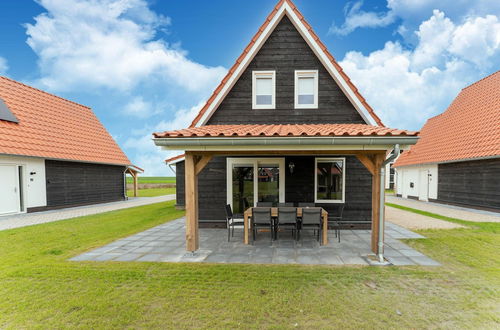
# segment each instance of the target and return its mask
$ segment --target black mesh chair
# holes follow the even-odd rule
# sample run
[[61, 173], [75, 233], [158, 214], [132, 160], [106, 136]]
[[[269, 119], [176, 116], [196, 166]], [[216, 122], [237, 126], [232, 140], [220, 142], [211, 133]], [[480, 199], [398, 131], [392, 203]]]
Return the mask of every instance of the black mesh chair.
[[278, 207], [294, 207], [294, 203], [292, 202], [287, 202], [283, 203], [278, 203]]
[[332, 227], [335, 231], [335, 235], [338, 239], [338, 242], [340, 242], [340, 228], [342, 224], [342, 221], [343, 213], [345, 205], [340, 203], [334, 212], [329, 212], [328, 217], [328, 227]]
[[296, 233], [298, 229], [297, 222], [297, 209], [294, 207], [278, 207], [278, 216], [276, 226], [276, 236], [278, 239], [278, 234], [281, 229], [286, 230], [291, 230], [293, 238], [296, 239]]
[[244, 225], [244, 220], [242, 219], [234, 219], [233, 213], [230, 205], [228, 203], [225, 207], [226, 216], [226, 220], [228, 232], [228, 242], [230, 241], [230, 237], [235, 235], [234, 234], [234, 227], [240, 225]]
[[310, 203], [300, 202], [302, 203], [298, 203], [298, 207], [315, 207], [315, 203]]
[[273, 207], [273, 203], [271, 202], [257, 202], [257, 207]]
[[270, 228], [271, 243], [273, 239], [273, 223], [271, 215], [271, 208], [267, 207], [252, 207], [251, 226], [253, 234], [253, 241], [255, 241], [258, 228]]
[[322, 209], [319, 207], [313, 207], [311, 208], [302, 208], [302, 223], [301, 230], [313, 230], [313, 234], [317, 234], [317, 239], [319, 243], [320, 237], [322, 217]]

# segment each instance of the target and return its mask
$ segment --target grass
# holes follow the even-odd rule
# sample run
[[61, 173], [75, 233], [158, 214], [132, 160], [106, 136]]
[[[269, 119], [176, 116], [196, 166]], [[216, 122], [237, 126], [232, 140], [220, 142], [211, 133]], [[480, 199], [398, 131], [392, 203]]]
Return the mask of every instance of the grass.
[[347, 267], [280, 265], [184, 264], [125, 262], [72, 262], [68, 259], [83, 252], [181, 216], [182, 212], [174, 210], [173, 201], [35, 226], [0, 232], [0, 328], [237, 328], [451, 328], [496, 328], [500, 327], [499, 288], [500, 284], [498, 248], [500, 224], [475, 223], [469, 228], [421, 231], [428, 239], [407, 241], [410, 245], [442, 263], [444, 267]]
[[[139, 176], [138, 178], [138, 182], [139, 184], [156, 183], [162, 184], [171, 183], [175, 183], [177, 178], [173, 177], [153, 177]], [[127, 176], [127, 181], [128, 185], [133, 183], [133, 179], [131, 176]]]
[[[174, 194], [176, 193], [176, 188], [151, 188], [149, 189], [139, 189], [138, 192], [138, 197], [152, 197], [165, 195]], [[127, 196], [131, 197], [132, 195], [133, 197], [133, 190], [127, 190]]]

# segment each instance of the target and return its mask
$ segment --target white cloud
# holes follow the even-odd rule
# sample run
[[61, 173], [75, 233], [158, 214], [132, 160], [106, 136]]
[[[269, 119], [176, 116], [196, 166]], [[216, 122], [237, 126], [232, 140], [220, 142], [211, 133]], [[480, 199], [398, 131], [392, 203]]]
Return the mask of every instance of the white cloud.
[[383, 13], [366, 12], [360, 9], [363, 4], [363, 1], [359, 1], [352, 4], [348, 3], [344, 9], [346, 18], [342, 26], [338, 27], [334, 24], [330, 27], [329, 32], [330, 34], [347, 35], [358, 28], [368, 27], [372, 28], [379, 27], [383, 27], [392, 24], [396, 18], [392, 11], [390, 11]]
[[162, 121], [154, 125], [148, 125], [131, 133], [135, 135], [127, 139], [123, 145], [127, 150], [133, 150], [141, 153], [138, 159], [138, 166], [142, 167], [146, 169], [145, 175], [149, 176], [162, 175], [172, 175], [170, 169], [165, 165], [164, 160], [168, 158], [182, 153], [182, 151], [171, 151], [163, 150], [159, 147], [155, 146], [152, 140], [152, 133], [170, 130], [180, 129], [188, 127], [199, 111], [205, 102], [201, 102], [191, 108], [181, 109], [176, 112], [172, 120]]
[[188, 59], [186, 52], [174, 45], [170, 45], [162, 39], [156, 37], [156, 33], [170, 24], [170, 19], [157, 14], [150, 10], [145, 0], [40, 0], [39, 3], [48, 11], [35, 17], [35, 24], [26, 24], [28, 38], [27, 42], [39, 57], [39, 65], [43, 76], [39, 82], [45, 88], [55, 91], [68, 91], [83, 86], [87, 89], [93, 87], [105, 87], [113, 89], [128, 90], [147, 80], [158, 78], [167, 83], [195, 92], [205, 89], [207, 85], [211, 86], [214, 80], [219, 80], [226, 70], [221, 67], [208, 67]]
[[8, 68], [7, 60], [4, 58], [0, 56], [0, 74], [2, 75], [6, 74], [7, 71], [9, 67]]
[[142, 96], [137, 96], [128, 101], [128, 103], [124, 107], [125, 114], [139, 118], [147, 118], [152, 116], [161, 112], [152, 102], [147, 101], [146, 102]]
[[500, 66], [500, 26], [495, 16], [477, 17], [470, 17], [462, 24], [456, 25], [440, 11], [435, 11], [428, 20], [423, 22], [415, 33], [418, 41], [414, 50], [406, 49], [397, 42], [387, 42], [383, 49], [375, 51], [365, 56], [359, 52], [349, 52], [340, 63], [345, 70], [387, 125], [402, 128], [419, 129], [429, 117], [444, 111], [450, 102], [462, 88], [496, 69]]
[[339, 27], [333, 24], [328, 32], [341, 35], [346, 35], [352, 32], [358, 28], [374, 28], [387, 26], [397, 21], [401, 22], [396, 31], [411, 42], [416, 41], [412, 32], [437, 9], [445, 13], [447, 17], [456, 22], [459, 22], [468, 18], [467, 17], [493, 15], [500, 16], [500, 1], [496, 0], [442, 0], [438, 1], [434, 0], [387, 0], [387, 10], [383, 12], [378, 12], [366, 11], [360, 10], [364, 2], [358, 1], [352, 5], [348, 4], [345, 10], [345, 22]]

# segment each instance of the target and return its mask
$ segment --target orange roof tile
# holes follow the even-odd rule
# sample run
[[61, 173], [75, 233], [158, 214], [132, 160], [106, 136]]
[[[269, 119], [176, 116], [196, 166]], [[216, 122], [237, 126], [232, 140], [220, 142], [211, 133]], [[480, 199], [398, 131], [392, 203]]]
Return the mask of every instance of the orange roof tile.
[[166, 158], [165, 163], [167, 163], [167, 164], [176, 160], [181, 159], [185, 157], [185, 154], [181, 154], [167, 159]]
[[290, 6], [297, 16], [314, 38], [329, 59], [352, 90], [356, 96], [379, 126], [384, 126], [381, 120], [359, 92], [358, 90], [344, 71], [316, 34], [295, 5], [291, 0], [280, 0], [257, 32], [243, 52], [238, 58], [236, 62], [223, 79], [219, 85], [192, 122], [190, 127], [195, 127], [201, 119], [210, 106], [241, 62], [241, 61], [248, 53], [257, 40], [263, 32], [265, 28], [278, 12], [279, 8], [286, 2]]
[[19, 124], [0, 120], [0, 154], [6, 154], [41, 157], [46, 158], [125, 165], [129, 165], [130, 161], [96, 117], [90, 108], [78, 104], [1, 76], [0, 77], [0, 97], [19, 120]]
[[402, 166], [426, 163], [436, 163], [496, 156], [500, 156], [500, 70], [463, 89], [444, 113], [429, 119], [422, 129], [419, 142], [399, 157], [394, 166]]
[[192, 127], [185, 129], [156, 133], [153, 134], [155, 138], [211, 137], [290, 137], [305, 136], [309, 137], [322, 136], [417, 136], [418, 132], [394, 129], [379, 126], [375, 126], [364, 124], [289, 124], [285, 125], [275, 124], [246, 124], [242, 125], [209, 125], [198, 127]]

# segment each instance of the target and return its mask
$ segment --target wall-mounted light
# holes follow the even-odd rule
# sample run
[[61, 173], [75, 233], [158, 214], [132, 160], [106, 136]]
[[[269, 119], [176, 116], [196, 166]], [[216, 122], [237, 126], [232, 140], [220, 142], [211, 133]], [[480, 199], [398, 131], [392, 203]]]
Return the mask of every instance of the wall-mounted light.
[[36, 175], [36, 172], [30, 172], [30, 175]]
[[290, 175], [291, 173], [292, 175], [294, 170], [295, 164], [293, 162], [290, 162], [288, 166], [289, 166]]

